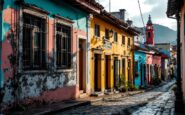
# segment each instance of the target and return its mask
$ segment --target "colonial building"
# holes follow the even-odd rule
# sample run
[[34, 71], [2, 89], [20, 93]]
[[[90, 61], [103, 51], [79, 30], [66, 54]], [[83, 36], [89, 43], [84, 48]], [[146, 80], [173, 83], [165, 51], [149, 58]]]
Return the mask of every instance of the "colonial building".
[[162, 80], [166, 80], [169, 79], [169, 75], [171, 75], [169, 73], [170, 69], [169, 71], [170, 67], [169, 69], [170, 64], [170, 60], [173, 60], [169, 57], [171, 57], [171, 44], [169, 43], [158, 43], [154, 45], [159, 49], [159, 50], [162, 54], [161, 61], [161, 66], [162, 64], [161, 69], [161, 74]]
[[[156, 81], [158, 81], [162, 79], [164, 80], [167, 79], [168, 75], [168, 66], [167, 68], [168, 62], [168, 55], [163, 51], [161, 50], [164, 48], [160, 49], [155, 46], [154, 37], [154, 29], [151, 17], [149, 14], [148, 22], [147, 23], [145, 32], [146, 40], [145, 44], [143, 44], [142, 40], [135, 40], [135, 55], [134, 53], [135, 59], [135, 86], [138, 87], [143, 87], [152, 84]], [[137, 28], [139, 30], [143, 33], [142, 31], [144, 30]], [[140, 34], [140, 36], [143, 36], [143, 34]], [[162, 74], [161, 71], [161, 70], [163, 70]]]
[[148, 50], [145, 46], [144, 44], [137, 42], [135, 42], [134, 55], [135, 62], [134, 64], [135, 70], [134, 81], [135, 79], [134, 83], [137, 88], [142, 88], [144, 87], [148, 84], [147, 79], [148, 81], [147, 76], [147, 71], [146, 56], [149, 51]]
[[160, 80], [161, 76], [161, 56], [159, 50], [155, 47], [154, 34], [154, 29], [153, 25], [150, 14], [148, 20], [146, 27], [146, 43], [145, 41], [146, 46], [149, 50], [150, 51], [154, 53], [152, 55], [148, 55], [149, 57], [147, 58], [151, 58], [152, 56], [152, 61], [150, 60], [152, 63], [151, 62], [149, 66], [148, 64], [148, 69], [151, 81], [153, 79], [159, 78]]
[[91, 89], [92, 93], [109, 91], [118, 90], [120, 86], [128, 85], [128, 83], [132, 84], [133, 82], [133, 64], [134, 60], [133, 58], [134, 54], [133, 50], [134, 42], [134, 36], [138, 34], [138, 32], [127, 24], [111, 15], [105, 11], [104, 11], [99, 15], [94, 15], [92, 19], [91, 20], [91, 27], [90, 32], [91, 30], [90, 39], [91, 39], [90, 46], [90, 73]]
[[53, 1], [43, 0], [1, 0], [0, 26], [1, 44], [1, 58], [0, 87], [5, 90], [0, 92], [3, 103], [6, 105], [12, 104], [14, 102], [32, 103], [34, 101], [44, 102], [65, 100], [79, 97], [80, 90], [88, 91], [87, 87], [90, 82], [86, 82], [88, 74], [87, 67], [88, 69], [87, 46], [89, 33], [88, 30], [89, 13], [94, 12], [98, 14], [103, 7], [100, 5], [93, 2], [75, 0], [66, 2], [57, 0]]

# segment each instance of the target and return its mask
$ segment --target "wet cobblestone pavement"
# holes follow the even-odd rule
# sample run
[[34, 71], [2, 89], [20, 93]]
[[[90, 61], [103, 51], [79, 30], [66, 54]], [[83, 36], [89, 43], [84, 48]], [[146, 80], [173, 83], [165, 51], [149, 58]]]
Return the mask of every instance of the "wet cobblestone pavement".
[[134, 115], [174, 115], [174, 93], [172, 91], [168, 91], [170, 92], [167, 92], [158, 97], [154, 100], [149, 102], [146, 106], [140, 108], [136, 111], [131, 114]]
[[[158, 88], [152, 90], [148, 92], [140, 93], [142, 94], [137, 94], [133, 96], [124, 97], [120, 98], [112, 98], [104, 99], [103, 101], [99, 101], [91, 104], [92, 105], [83, 106], [70, 110], [65, 111], [60, 113], [55, 114], [58, 115], [110, 115], [114, 114], [119, 115], [119, 114], [124, 115], [132, 114], [133, 115], [173, 115], [174, 107], [174, 105], [173, 101], [174, 95], [172, 91], [168, 89], [176, 82], [172, 81]], [[130, 108], [132, 109], [127, 109]]]

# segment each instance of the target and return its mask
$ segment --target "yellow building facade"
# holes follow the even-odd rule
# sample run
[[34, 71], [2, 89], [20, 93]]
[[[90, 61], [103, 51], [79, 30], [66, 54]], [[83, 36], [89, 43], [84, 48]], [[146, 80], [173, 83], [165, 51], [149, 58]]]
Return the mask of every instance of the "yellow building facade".
[[133, 79], [133, 60], [134, 54], [133, 50], [134, 44], [134, 34], [131, 32], [126, 29], [118, 27], [121, 26], [111, 22], [111, 18], [107, 17], [104, 20], [104, 16], [93, 16], [92, 20], [91, 18], [90, 35], [90, 77], [91, 91], [92, 93], [99, 92], [104, 92], [109, 91], [111, 92], [117, 90], [122, 86], [126, 86], [129, 82], [132, 83]]

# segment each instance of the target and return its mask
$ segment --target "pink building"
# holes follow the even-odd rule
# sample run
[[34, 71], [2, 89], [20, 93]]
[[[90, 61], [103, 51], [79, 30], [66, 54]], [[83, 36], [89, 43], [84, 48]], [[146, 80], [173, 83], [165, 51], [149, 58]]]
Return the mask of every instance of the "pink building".
[[176, 93], [175, 110], [178, 112], [183, 112], [185, 109], [184, 110], [183, 105], [185, 105], [185, 70], [184, 72], [185, 68], [185, 4], [184, 0], [168, 0], [167, 16], [170, 18], [178, 20], [177, 21], [177, 89]]
[[151, 74], [152, 69], [153, 55], [151, 54], [146, 54], [146, 60], [147, 70], [146, 75], [147, 73], [146, 77], [147, 75], [147, 83], [150, 84], [151, 84], [151, 82], [152, 72]]
[[181, 47], [181, 57], [180, 55], [181, 59], [181, 63], [180, 61], [181, 65], [181, 72], [182, 84], [183, 96], [184, 104], [185, 102], [185, 70], [184, 72], [185, 68], [185, 25], [184, 27], [185, 23], [185, 16], [184, 18], [185, 10], [185, 1], [184, 3], [180, 13], [181, 14], [180, 17], [180, 43], [182, 44]]
[[[57, 0], [53, 1], [43, 0], [0, 0], [0, 41], [0, 100], [4, 106], [10, 105], [15, 105], [16, 102], [28, 104], [35, 102], [56, 102], [64, 100], [73, 99], [80, 97], [80, 91], [83, 90], [88, 93], [90, 83], [87, 80], [82, 83], [80, 79], [88, 79], [88, 71], [85, 70], [88, 68], [88, 55], [87, 53], [88, 49], [87, 44], [91, 41], [88, 41], [89, 32], [88, 28], [90, 19], [89, 13], [96, 12], [100, 12], [101, 6], [92, 1], [92, 2], [82, 0], [68, 1], [63, 1]], [[79, 63], [81, 53], [83, 56], [83, 62]], [[85, 69], [81, 72], [79, 68]], [[82, 89], [80, 88], [85, 85], [87, 86]]]

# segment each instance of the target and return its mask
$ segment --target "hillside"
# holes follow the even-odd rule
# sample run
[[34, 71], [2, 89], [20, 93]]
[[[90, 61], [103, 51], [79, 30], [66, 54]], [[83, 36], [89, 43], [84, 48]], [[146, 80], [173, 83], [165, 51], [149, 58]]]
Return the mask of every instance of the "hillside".
[[154, 25], [154, 29], [155, 39], [155, 43], [170, 43], [175, 41], [177, 37], [177, 32], [167, 27], [161, 25], [155, 24]]

